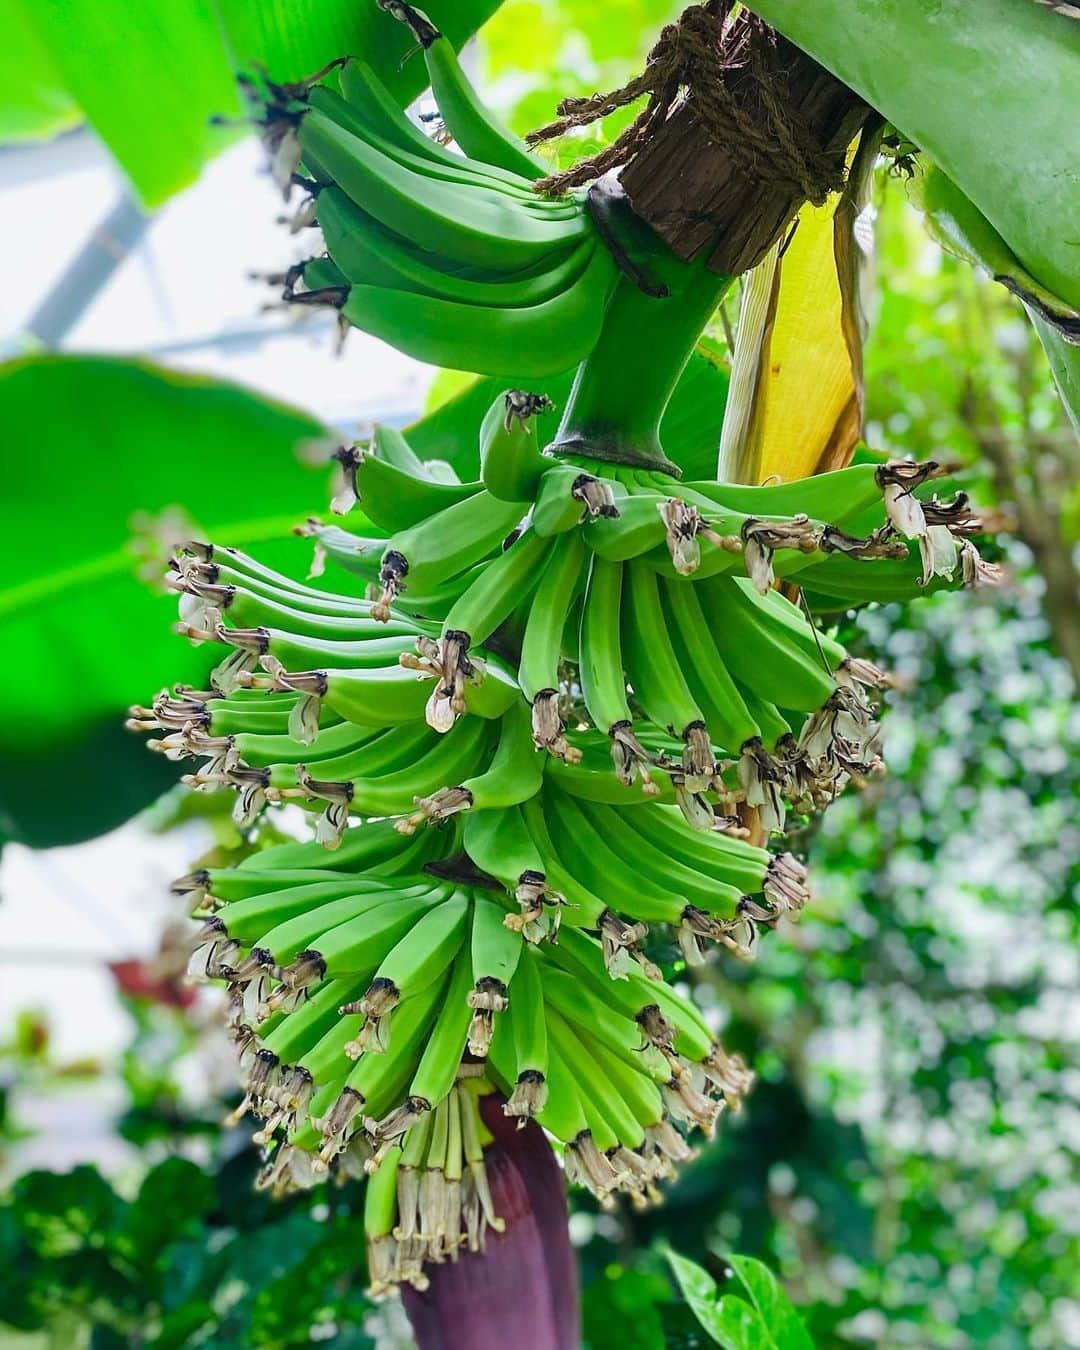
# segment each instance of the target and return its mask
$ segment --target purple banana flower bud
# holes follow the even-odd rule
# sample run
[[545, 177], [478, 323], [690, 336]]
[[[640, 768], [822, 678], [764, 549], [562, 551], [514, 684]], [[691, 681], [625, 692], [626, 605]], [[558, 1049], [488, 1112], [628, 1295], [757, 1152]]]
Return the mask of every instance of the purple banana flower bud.
[[456, 1261], [425, 1266], [430, 1283], [423, 1292], [404, 1285], [401, 1296], [421, 1350], [477, 1350], [480, 1346], [519, 1345], [534, 1350], [576, 1350], [580, 1344], [577, 1266], [568, 1234], [564, 1178], [540, 1126], [529, 1120], [520, 1130], [516, 1119], [503, 1115], [503, 1098], [492, 1094], [480, 1102], [481, 1116], [494, 1138], [485, 1150], [484, 1160], [495, 1212], [506, 1221], [503, 1233], [488, 1230], [484, 1252], [461, 1251]]

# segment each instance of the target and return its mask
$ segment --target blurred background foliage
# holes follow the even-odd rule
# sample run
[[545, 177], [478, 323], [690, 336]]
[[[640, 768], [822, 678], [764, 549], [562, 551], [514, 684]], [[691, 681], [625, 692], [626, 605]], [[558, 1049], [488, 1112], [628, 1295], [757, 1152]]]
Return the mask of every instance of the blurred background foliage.
[[[1080, 881], [1080, 637], [1075, 554], [1080, 527], [1080, 448], [1056, 400], [1042, 353], [1020, 307], [1003, 291], [943, 256], [926, 241], [900, 175], [880, 173], [874, 194], [879, 284], [866, 361], [869, 444], [895, 453], [962, 461], [979, 502], [999, 509], [1009, 584], [991, 597], [940, 594], [908, 608], [886, 607], [844, 620], [846, 641], [901, 677], [886, 728], [890, 776], [844, 798], [799, 841], [813, 868], [816, 895], [800, 926], [772, 934], [753, 967], [711, 966], [699, 980], [699, 996], [726, 1025], [725, 1041], [752, 1059], [760, 1079], [742, 1115], [727, 1122], [654, 1212], [604, 1211], [575, 1195], [572, 1233], [581, 1253], [586, 1341], [591, 1350], [658, 1350], [706, 1343], [667, 1275], [661, 1239], [718, 1273], [721, 1256], [734, 1250], [767, 1260], [801, 1308], [817, 1345], [1055, 1350], [1080, 1343], [1077, 1207], [1079, 964], [1075, 899]], [[77, 1095], [88, 1074], [120, 1074], [127, 1104], [116, 1124], [141, 1161], [117, 1179], [85, 1167], [64, 1176], [38, 1171], [15, 1179], [0, 1219], [0, 1335], [3, 1345], [190, 1346], [408, 1345], [401, 1317], [364, 1301], [358, 1197], [347, 1188], [274, 1204], [250, 1189], [258, 1163], [244, 1128], [222, 1135], [217, 1126], [231, 1099], [228, 1055], [204, 1003], [186, 1010], [187, 995], [168, 966], [113, 973], [132, 1022], [132, 1044], [119, 1065], [65, 1065], [52, 1061], [46, 1020], [28, 1009], [0, 1060], [0, 1159], [10, 1177], [18, 1162], [23, 1094]], [[547, 120], [560, 96], [613, 86], [631, 72], [674, 6], [663, 0], [508, 0], [485, 30], [479, 53], [482, 82], [520, 131]], [[152, 827], [166, 830], [205, 801], [159, 806]], [[227, 821], [215, 822], [223, 857], [238, 844]], [[653, 954], [676, 973], [675, 951], [661, 944]]]

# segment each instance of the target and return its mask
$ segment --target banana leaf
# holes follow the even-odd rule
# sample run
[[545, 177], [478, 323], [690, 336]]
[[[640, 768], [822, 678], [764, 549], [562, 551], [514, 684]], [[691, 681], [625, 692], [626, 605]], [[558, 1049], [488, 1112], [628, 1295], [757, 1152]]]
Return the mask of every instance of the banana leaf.
[[191, 536], [223, 538], [303, 576], [311, 546], [290, 536], [290, 525], [326, 504], [327, 476], [304, 466], [295, 452], [304, 441], [327, 433], [313, 418], [235, 387], [124, 360], [36, 356], [0, 367], [0, 421], [6, 429], [2, 463], [5, 498], [5, 570], [0, 605], [5, 654], [0, 684], [5, 715], [0, 727], [0, 835], [36, 845], [78, 841], [113, 827], [159, 794], [176, 773], [122, 727], [125, 707], [180, 679], [200, 685], [222, 649], [193, 648], [172, 632], [177, 603], [159, 585], [170, 547]]
[[1060, 395], [1079, 437], [1080, 433], [1080, 311], [1061, 302], [1026, 271], [988, 220], [940, 169], [930, 163], [912, 182], [912, 197], [922, 212], [928, 232], [943, 249], [986, 272], [1021, 300], [1030, 316], [1046, 352]]
[[[174, 0], [136, 7], [121, 0], [0, 0], [0, 24], [5, 34], [5, 69], [0, 101], [0, 137], [47, 136], [72, 124], [80, 112], [113, 152], [145, 206], [154, 207], [196, 179], [204, 163], [228, 144], [236, 132], [210, 123], [215, 116], [236, 117], [243, 113], [234, 74], [260, 63], [276, 80], [302, 79], [339, 55], [358, 54], [373, 62], [404, 105], [427, 85], [422, 60], [405, 60], [410, 44], [407, 30], [369, 0]], [[459, 46], [498, 6], [501, 0], [427, 0], [431, 16]]]
[[0, 29], [3, 33], [5, 65], [3, 94], [0, 98], [0, 143], [15, 143], [52, 137], [78, 124], [82, 118], [77, 103], [67, 88], [54, 60], [40, 39], [20, 0], [0, 0]]

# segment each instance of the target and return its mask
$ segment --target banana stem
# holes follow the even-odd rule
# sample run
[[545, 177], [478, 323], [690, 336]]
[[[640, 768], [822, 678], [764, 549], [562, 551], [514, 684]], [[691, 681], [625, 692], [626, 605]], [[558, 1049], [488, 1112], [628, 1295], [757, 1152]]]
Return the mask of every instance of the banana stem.
[[705, 326], [733, 279], [707, 271], [704, 261], [683, 263], [665, 250], [651, 262], [650, 270], [669, 290], [662, 299], [644, 294], [627, 276], [620, 277], [609, 300], [598, 341], [577, 372], [559, 431], [549, 450], [555, 454], [578, 455], [680, 475], [677, 467], [664, 454], [660, 438], [660, 423], [677, 382]]

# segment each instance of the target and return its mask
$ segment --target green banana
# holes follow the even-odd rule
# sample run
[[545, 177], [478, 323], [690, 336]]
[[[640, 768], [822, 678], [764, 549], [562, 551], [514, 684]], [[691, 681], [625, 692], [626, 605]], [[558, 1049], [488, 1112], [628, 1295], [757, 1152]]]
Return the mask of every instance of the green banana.
[[685, 488], [722, 508], [754, 517], [776, 519], [801, 514], [836, 525], [842, 525], [869, 507], [882, 503], [882, 493], [876, 477], [877, 465], [866, 463], [787, 482], [767, 483], [757, 486], [725, 482], [699, 481], [687, 483]]
[[763, 596], [742, 578], [736, 580], [741, 602], [749, 609], [757, 608], [768, 621], [781, 625], [789, 637], [809, 656], [820, 664], [834, 670], [847, 659], [847, 652], [841, 643], [816, 627], [800, 608], [777, 590], [771, 589]]
[[551, 547], [550, 541], [539, 537], [533, 530], [527, 528], [492, 561], [451, 607], [444, 620], [444, 629], [467, 634], [471, 645], [483, 643], [526, 598]]
[[[381, 124], [372, 89], [365, 103], [345, 98], [327, 85], [314, 85], [307, 93], [306, 104], [404, 168], [434, 180], [466, 188], [480, 187], [500, 192], [510, 200], [542, 217], [565, 218], [575, 211], [577, 203], [542, 198], [532, 191], [527, 181], [508, 173], [496, 177], [491, 167], [464, 155], [453, 154], [426, 137], [430, 147], [411, 142], [407, 132], [402, 134], [400, 123], [408, 118], [399, 108], [393, 128]], [[350, 86], [357, 94], [359, 82], [354, 73]]]
[[386, 538], [368, 538], [356, 535], [333, 525], [324, 525], [314, 517], [295, 531], [316, 540], [316, 566], [323, 554], [345, 571], [368, 582], [374, 582], [378, 575], [380, 560], [386, 545]]
[[588, 1140], [570, 1140], [571, 1146], [595, 1148], [604, 1167], [603, 1180], [598, 1179], [598, 1189], [605, 1192], [617, 1188], [618, 1176], [606, 1157], [622, 1142], [610, 1121], [606, 1109], [601, 1108], [599, 1100], [608, 1084], [601, 1084], [601, 1092], [594, 1095], [593, 1088], [595, 1077], [592, 1067], [579, 1053], [576, 1043], [556, 1014], [549, 1015], [549, 1070], [553, 1085], [559, 1084], [558, 1092], [560, 1096], [572, 1091], [576, 1096], [587, 1125]]
[[339, 74], [342, 93], [354, 112], [364, 120], [368, 135], [375, 135], [386, 145], [426, 160], [446, 173], [460, 174], [463, 168], [470, 177], [486, 179], [501, 189], [523, 198], [526, 194], [539, 204], [545, 202], [533, 192], [528, 180], [517, 173], [450, 150], [428, 135], [407, 116], [374, 70], [366, 63], [354, 59], [346, 63]]
[[343, 876], [274, 889], [267, 889], [227, 904], [215, 921], [229, 938], [245, 943], [255, 943], [276, 925], [305, 914], [314, 908], [343, 899], [356, 899], [359, 905], [367, 895], [382, 897], [394, 894], [390, 888], [376, 878]]
[[553, 1044], [578, 1082], [588, 1085], [588, 1092], [581, 1098], [594, 1137], [601, 1148], [602, 1131], [591, 1116], [592, 1109], [612, 1136], [615, 1143], [637, 1148], [644, 1140], [644, 1132], [613, 1083], [595, 1057], [590, 1055], [569, 1023], [552, 1008], [549, 1013], [549, 1027]]
[[605, 302], [614, 278], [614, 264], [605, 250], [595, 249], [572, 281], [547, 299], [511, 307], [474, 303], [376, 285], [353, 285], [340, 306], [341, 316], [354, 326], [386, 342], [419, 361], [437, 365], [454, 364], [457, 368], [495, 376], [524, 374], [533, 379], [560, 374], [585, 356], [598, 337]]
[[504, 922], [508, 912], [503, 905], [490, 898], [477, 896], [473, 903], [473, 923], [471, 935], [471, 960], [476, 983], [485, 980], [496, 980], [505, 990], [509, 988], [519, 965], [523, 947], [522, 937]]
[[560, 860], [556, 845], [551, 836], [543, 807], [538, 797], [521, 805], [521, 815], [546, 880], [565, 903], [566, 909], [560, 916], [560, 922], [574, 927], [595, 928], [599, 923], [607, 903], [587, 888]]
[[394, 233], [335, 187], [324, 187], [318, 196], [318, 222], [339, 280], [330, 279], [329, 284], [379, 286], [467, 304], [491, 307], [502, 305], [521, 307], [545, 302], [565, 290], [579, 277], [601, 244], [590, 237], [525, 266], [509, 270], [440, 265], [444, 260]]
[[616, 491], [625, 496], [625, 490], [614, 480], [596, 477], [576, 464], [563, 462], [551, 465], [543, 472], [537, 489], [531, 520], [536, 532], [545, 537], [573, 529], [585, 520], [601, 516], [617, 518]]
[[648, 1040], [657, 1030], [648, 1010], [655, 1007], [674, 1032], [672, 1044], [675, 1051], [696, 1062], [706, 1058], [712, 1050], [713, 1041], [709, 1028], [694, 1005], [681, 997], [666, 983], [647, 979], [632, 968], [627, 971], [624, 979], [613, 980], [605, 976], [600, 943], [576, 929], [568, 929], [558, 947], [552, 951], [552, 958], [576, 977], [583, 979], [594, 992], [616, 1010], [636, 1020]]
[[451, 43], [436, 31], [434, 37], [427, 30], [424, 37], [418, 36], [431, 82], [432, 91], [445, 125], [466, 154], [477, 160], [499, 167], [529, 180], [535, 180], [547, 172], [544, 162], [530, 152], [524, 142], [502, 127], [480, 101], [464, 73]]
[[513, 806], [532, 797], [539, 790], [545, 763], [537, 753], [531, 737], [531, 727], [526, 708], [520, 700], [513, 704], [503, 717], [498, 745], [489, 767], [484, 773], [465, 779], [462, 785], [469, 794], [473, 811], [481, 812]]
[[522, 513], [520, 505], [498, 502], [485, 492], [479, 492], [412, 527], [395, 533], [384, 546], [382, 573], [388, 601], [404, 591], [407, 598], [410, 591], [426, 592], [439, 583], [459, 575], [497, 549], [520, 520]]
[[378, 907], [373, 917], [361, 916], [331, 928], [320, 936], [316, 954], [321, 960], [326, 977], [335, 978], [376, 968], [393, 946], [425, 912], [442, 902], [444, 892], [431, 888], [427, 894], [411, 898], [400, 904]]
[[245, 764], [257, 767], [319, 762], [324, 759], [358, 750], [386, 734], [383, 728], [361, 727], [342, 720], [331, 727], [320, 728], [313, 740], [305, 744], [298, 743], [291, 735], [240, 733], [233, 736], [233, 745], [240, 760]]
[[[263, 583], [270, 588], [271, 598], [280, 591], [303, 597], [309, 603], [327, 600], [327, 594], [266, 566], [235, 548], [217, 545], [190, 542], [184, 546], [184, 551], [193, 555], [208, 568], [228, 568], [238, 576], [249, 578], [244, 584]], [[217, 579], [212, 571], [206, 578], [211, 581]]]
[[452, 1087], [465, 1049], [472, 1014], [468, 1002], [468, 994], [473, 984], [471, 954], [463, 950], [453, 966], [445, 997], [409, 1088], [409, 1096], [433, 1105], [443, 1100]]
[[640, 1132], [627, 1131], [631, 1138], [644, 1142], [645, 1130], [658, 1124], [664, 1117], [663, 1096], [656, 1082], [635, 1067], [635, 1063], [615, 1054], [601, 1039], [587, 1033], [581, 1040], [582, 1049], [587, 1059], [592, 1060], [611, 1086], [611, 1096], [624, 1103]]
[[535, 745], [560, 758], [579, 756], [566, 740], [564, 719], [560, 711], [560, 664], [565, 630], [585, 574], [585, 547], [579, 532], [561, 535], [554, 540], [530, 603], [522, 639], [518, 663], [518, 679], [522, 692], [532, 705], [532, 732]]
[[698, 586], [697, 591], [707, 623], [715, 633], [723, 633], [725, 638], [723, 653], [726, 665], [736, 679], [760, 698], [805, 712], [813, 711], [825, 702], [836, 686], [818, 659], [814, 660], [797, 644], [789, 639], [784, 629], [759, 611], [751, 611], [742, 600], [742, 589], [736, 580], [720, 580]]
[[638, 1065], [655, 1081], [666, 1081], [670, 1076], [670, 1068], [654, 1047], [642, 1044], [642, 1032], [636, 1021], [611, 1007], [589, 987], [563, 970], [549, 965], [542, 970], [543, 999], [551, 1003], [570, 1023], [578, 1023], [590, 1037], [629, 1065]]
[[[224, 877], [245, 874], [250, 871], [260, 874], [281, 869], [328, 868], [361, 872], [377, 869], [402, 853], [414, 851], [415, 846], [402, 838], [389, 821], [372, 821], [347, 832], [338, 850], [330, 858], [319, 845], [312, 843], [293, 843], [277, 845], [251, 854], [234, 868], [222, 873]], [[211, 877], [216, 878], [219, 874], [211, 872]]]
[[365, 1049], [383, 1053], [389, 1049], [392, 1032], [392, 1014], [401, 1002], [419, 993], [444, 973], [462, 947], [471, 906], [470, 897], [459, 889], [421, 917], [384, 957], [365, 993], [350, 1010], [360, 1012], [365, 1019], [348, 1051], [356, 1057]]
[[[598, 746], [586, 743], [584, 734], [575, 738], [574, 749], [581, 751], [579, 758], [552, 759], [545, 770], [548, 781], [572, 796], [609, 805], [630, 806], [647, 803], [671, 803], [678, 799], [678, 786], [667, 769], [656, 767], [656, 756], [635, 737], [628, 723], [614, 725], [610, 742], [611, 756], [604, 755]], [[616, 773], [611, 773], [611, 757], [615, 759]], [[636, 773], [641, 779], [640, 786], [633, 780]]]
[[306, 290], [313, 291], [345, 287], [349, 284], [349, 280], [328, 255], [307, 259], [300, 267], [300, 273]]
[[589, 1125], [584, 1112], [581, 1095], [563, 1059], [554, 1052], [548, 1042], [546, 1078], [547, 1094], [543, 1105], [535, 1114], [536, 1119], [548, 1132], [569, 1145], [588, 1135]]
[[698, 831], [687, 828], [680, 814], [669, 807], [659, 806], [647, 812], [637, 812], [627, 824], [643, 839], [647, 840], [673, 861], [686, 864], [708, 875], [715, 874], [728, 884], [743, 892], [760, 891], [772, 857], [766, 850], [715, 831]]
[[520, 809], [516, 805], [505, 810], [485, 812], [472, 812], [465, 818], [463, 840], [466, 853], [478, 868], [498, 880], [512, 894], [530, 879], [538, 878], [541, 885], [545, 876], [545, 860], [537, 850], [523, 819]]
[[530, 1118], [542, 1110], [548, 1095], [546, 1080], [548, 1061], [547, 1025], [537, 962], [527, 949], [521, 954], [511, 987], [511, 1037], [513, 1074], [507, 1076], [512, 1091], [503, 1109], [510, 1116]]
[[743, 896], [743, 889], [714, 872], [706, 873], [695, 866], [670, 857], [639, 834], [632, 822], [616, 810], [593, 803], [579, 802], [575, 807], [584, 828], [578, 834], [587, 832], [590, 824], [608, 851], [627, 860], [626, 865], [660, 888], [668, 886], [683, 899], [712, 913], [722, 910], [734, 910]]
[[542, 257], [581, 240], [591, 227], [583, 213], [568, 219], [541, 219], [493, 188], [450, 185], [407, 168], [312, 108], [302, 119], [297, 133], [302, 150], [315, 156], [345, 193], [384, 225], [420, 247], [437, 238], [443, 255], [462, 263], [491, 268], [517, 269], [537, 262]]
[[632, 717], [627, 696], [620, 632], [624, 570], [622, 566], [594, 556], [591, 563], [581, 615], [580, 651], [580, 679], [583, 699], [590, 718], [597, 729], [610, 735], [613, 727], [631, 722]]
[[482, 479], [487, 490], [499, 500], [524, 503], [533, 500], [542, 476], [551, 465], [551, 460], [542, 454], [536, 432], [537, 416], [552, 406], [548, 397], [517, 390], [510, 390], [496, 398], [481, 424], [479, 442]]
[[676, 644], [679, 666], [693, 697], [702, 711], [711, 741], [729, 752], [737, 752], [746, 741], [760, 736], [761, 732], [728, 668], [727, 664], [701, 607], [697, 587], [677, 580], [661, 579], [661, 592], [664, 605], [672, 620], [672, 640]]
[[374, 427], [371, 444], [374, 453], [378, 459], [413, 477], [428, 477], [434, 479], [430, 471], [430, 466], [416, 455], [402, 431], [394, 426], [384, 423], [379, 423]]
[[418, 524], [430, 516], [471, 497], [482, 487], [479, 483], [447, 484], [405, 471], [379, 456], [376, 441], [368, 450], [357, 450], [352, 470], [358, 499], [366, 515], [380, 528], [392, 533]]
[[[493, 740], [490, 724], [470, 719], [451, 736], [440, 736], [425, 729], [435, 742], [426, 753], [389, 772], [371, 777], [359, 769], [354, 777], [313, 779], [301, 765], [296, 774], [299, 788], [282, 794], [326, 802], [329, 815], [340, 801], [351, 811], [368, 815], [385, 816], [406, 815], [416, 802], [418, 795], [433, 792], [447, 782], [474, 781], [474, 771], [485, 759]], [[328, 767], [317, 764], [321, 775]]]
[[624, 593], [622, 609], [622, 648], [626, 672], [636, 698], [652, 722], [667, 728], [684, 741], [682, 764], [688, 784], [696, 788], [706, 786], [715, 775], [715, 761], [708, 739], [704, 717], [688, 687], [671, 642], [655, 573], [643, 563], [629, 563], [624, 569]]
[[431, 885], [398, 892], [387, 888], [364, 895], [346, 897], [312, 908], [276, 924], [257, 939], [256, 946], [269, 952], [277, 965], [284, 967], [289, 965], [304, 951], [316, 944], [323, 935], [342, 924], [370, 915], [391, 901], [395, 906], [410, 899], [425, 900], [437, 890]]
[[636, 859], [624, 858], [592, 831], [579, 813], [571, 807], [566, 797], [549, 789], [544, 796], [545, 807], [558, 831], [559, 860], [567, 870], [572, 872], [615, 913], [632, 915], [647, 922], [664, 922], [678, 924], [689, 900], [676, 889], [664, 891], [662, 882], [656, 887], [636, 870]]
[[237, 648], [274, 658], [287, 668], [306, 670], [322, 664], [355, 669], [372, 669], [394, 665], [402, 653], [414, 650], [415, 637], [384, 635], [353, 641], [343, 641], [296, 634], [260, 625], [256, 628], [234, 628], [222, 626], [218, 629], [218, 639]]
[[520, 960], [524, 944], [520, 934], [503, 922], [508, 916], [504, 907], [489, 898], [477, 897], [473, 903], [473, 922], [471, 936], [471, 959], [474, 987], [466, 999], [473, 1013], [468, 1036], [469, 1053], [480, 1059], [486, 1059], [492, 1043], [495, 1014], [505, 1012], [508, 1005], [508, 990]]
[[[331, 709], [348, 720], [367, 725], [392, 725], [424, 717], [427, 688], [415, 671], [400, 666], [379, 670], [328, 670], [320, 673], [325, 681], [324, 700]], [[483, 677], [468, 693], [469, 710], [484, 718], [499, 718], [513, 702], [517, 689], [505, 667], [494, 659], [486, 658]]]
[[275, 1029], [262, 1037], [262, 1045], [284, 1063], [294, 1063], [309, 1050], [313, 1049], [330, 1030], [340, 1023], [339, 1007], [357, 996], [363, 990], [362, 982], [352, 978], [326, 981], [309, 1000], [283, 1019]]

